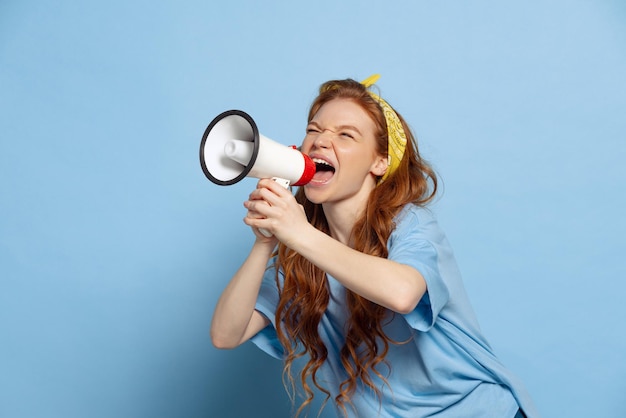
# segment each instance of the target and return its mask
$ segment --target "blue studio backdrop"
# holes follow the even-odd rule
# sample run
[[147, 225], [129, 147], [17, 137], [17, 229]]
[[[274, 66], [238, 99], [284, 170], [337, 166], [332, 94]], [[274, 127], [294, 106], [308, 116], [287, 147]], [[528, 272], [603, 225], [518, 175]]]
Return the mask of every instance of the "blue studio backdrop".
[[197, 157], [201, 136], [213, 116], [232, 108], [251, 113], [263, 134], [286, 145], [301, 143], [308, 107], [322, 81], [333, 78], [362, 78], [380, 72], [379, 91], [412, 125], [424, 156], [431, 161], [443, 180], [443, 190], [433, 207], [451, 241], [484, 331], [502, 361], [523, 379], [544, 417], [622, 417], [626, 385], [625, 222], [626, 144], [626, 4], [620, 0], [582, 1], [334, 1], [300, 2], [276, 1], [77, 1], [3, 0], [0, 4], [0, 416], [8, 418], [289, 417], [290, 405], [281, 382], [281, 364], [248, 343], [233, 351], [220, 351], [211, 346], [208, 330], [216, 299], [249, 250], [254, 236], [243, 223], [243, 202], [256, 183], [252, 178], [226, 188], [211, 184], [204, 176]]

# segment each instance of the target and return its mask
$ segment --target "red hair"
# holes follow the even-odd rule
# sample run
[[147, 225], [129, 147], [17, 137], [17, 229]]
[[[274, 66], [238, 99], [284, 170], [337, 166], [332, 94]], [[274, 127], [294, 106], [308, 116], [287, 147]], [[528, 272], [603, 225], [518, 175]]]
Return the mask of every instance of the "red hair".
[[[309, 359], [299, 376], [305, 393], [305, 399], [297, 411], [296, 416], [312, 401], [314, 394], [312, 387], [308, 384], [309, 378], [320, 391], [326, 394], [326, 402], [330, 396], [330, 391], [318, 383], [317, 372], [328, 357], [328, 351], [318, 333], [318, 326], [328, 304], [329, 294], [326, 274], [301, 255], [279, 243], [276, 270], [284, 272], [284, 281], [280, 283], [277, 276], [280, 298], [276, 312], [276, 320], [278, 337], [286, 352], [284, 371], [294, 389], [294, 383], [291, 371], [294, 360], [306, 355]], [[425, 206], [435, 195], [437, 190], [437, 177], [428, 163], [420, 157], [415, 139], [403, 118], [398, 114], [407, 137], [407, 147], [399, 168], [388, 178], [373, 189], [361, 218], [357, 220], [352, 231], [352, 238], [355, 249], [370, 255], [386, 258], [388, 254], [387, 241], [395, 226], [393, 218], [407, 202]], [[384, 362], [390, 343], [395, 343], [383, 332], [383, 321], [388, 310], [346, 289], [346, 302], [349, 313], [346, 338], [340, 354], [340, 359], [348, 377], [339, 385], [339, 393], [333, 401], [345, 412], [359, 380], [380, 397], [380, 389], [374, 385], [371, 373], [386, 381], [375, 367]], [[376, 125], [377, 152], [381, 155], [387, 155], [387, 127], [381, 107], [361, 83], [350, 79], [329, 81], [323, 84], [309, 111], [309, 122], [323, 105], [334, 99], [349, 99], [361, 106], [369, 115]], [[309, 221], [313, 226], [326, 233], [330, 232], [322, 206], [308, 201], [301, 187], [296, 193], [296, 200], [303, 205]]]

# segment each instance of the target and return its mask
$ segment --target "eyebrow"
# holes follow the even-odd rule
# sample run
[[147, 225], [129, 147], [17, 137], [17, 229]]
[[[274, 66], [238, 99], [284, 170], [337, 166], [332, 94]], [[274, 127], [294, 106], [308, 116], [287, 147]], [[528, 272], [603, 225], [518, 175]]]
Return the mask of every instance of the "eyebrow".
[[[341, 125], [336, 127], [335, 127], [334, 131], [348, 130], [352, 130], [362, 136], [362, 135], [358, 128], [352, 125]], [[321, 128], [321, 127], [318, 123], [314, 121], [310, 121], [307, 125], [315, 125], [316, 127]]]

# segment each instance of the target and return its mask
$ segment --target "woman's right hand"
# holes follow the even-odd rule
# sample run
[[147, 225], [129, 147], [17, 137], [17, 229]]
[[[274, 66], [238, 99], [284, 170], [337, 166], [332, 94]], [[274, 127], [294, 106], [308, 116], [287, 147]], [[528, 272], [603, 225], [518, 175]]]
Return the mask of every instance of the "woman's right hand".
[[[256, 193], [252, 192], [249, 196], [249, 199], [243, 204], [248, 210], [243, 222], [250, 226], [249, 220], [258, 219], [265, 219], [266, 217], [258, 212], [252, 208], [261, 205], [270, 206], [270, 204], [264, 200], [258, 198]], [[251, 228], [256, 237], [256, 241], [255, 244], [268, 245], [274, 248], [278, 242], [277, 238], [273, 235], [268, 236], [262, 233], [259, 228], [251, 226]], [[249, 205], [253, 201], [257, 203], [254, 205]]]

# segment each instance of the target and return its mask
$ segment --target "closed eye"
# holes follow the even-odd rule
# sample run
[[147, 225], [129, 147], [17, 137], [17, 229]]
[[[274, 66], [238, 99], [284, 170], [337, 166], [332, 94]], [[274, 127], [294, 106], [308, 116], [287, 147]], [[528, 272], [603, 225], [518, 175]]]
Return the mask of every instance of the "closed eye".
[[354, 139], [354, 135], [350, 134], [352, 133], [346, 132], [342, 132], [339, 134], [343, 137], [345, 137], [350, 139]]

